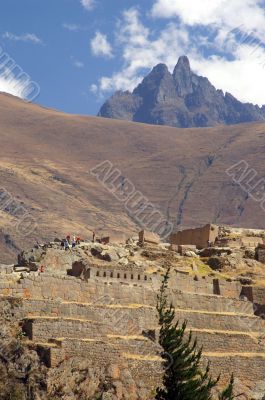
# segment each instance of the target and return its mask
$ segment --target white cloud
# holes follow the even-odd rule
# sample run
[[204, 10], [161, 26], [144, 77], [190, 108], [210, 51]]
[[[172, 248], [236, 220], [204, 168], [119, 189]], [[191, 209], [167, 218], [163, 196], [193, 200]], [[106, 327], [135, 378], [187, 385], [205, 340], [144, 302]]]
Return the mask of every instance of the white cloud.
[[102, 56], [110, 58], [113, 57], [112, 48], [111, 44], [109, 42], [108, 43], [107, 36], [99, 32], [96, 32], [95, 36], [91, 41], [91, 47], [92, 53], [96, 56]]
[[81, 61], [72, 56], [71, 57], [72, 63], [75, 67], [79, 69], [84, 68], [85, 64]]
[[30, 87], [27, 81], [20, 79], [14, 75], [14, 73], [8, 68], [6, 68], [1, 72], [0, 77], [0, 92], [3, 92], [8, 93], [26, 100], [29, 93]]
[[256, 103], [260, 105], [265, 104], [265, 46], [261, 41], [265, 34], [265, 21], [264, 10], [261, 6], [261, 0], [206, 0], [200, 2], [192, 0], [156, 0], [152, 9], [152, 19], [148, 22], [155, 22], [154, 17], [165, 18], [162, 28], [153, 30], [142, 23], [138, 9], [132, 8], [124, 12], [116, 30], [116, 45], [122, 53], [122, 66], [110, 76], [102, 76], [93, 89], [94, 93], [103, 93], [118, 90], [132, 90], [141, 80], [152, 67], [161, 62], [167, 64], [171, 72], [175, 66], [179, 56], [186, 54], [190, 58], [192, 70], [197, 73], [208, 78], [219, 89], [229, 92], [242, 101]]
[[95, 84], [93, 84], [90, 86], [90, 90], [93, 94], [97, 94], [98, 92], [98, 86]]
[[33, 33], [26, 33], [21, 35], [17, 35], [10, 32], [6, 32], [2, 35], [3, 39], [6, 39], [16, 41], [27, 42], [35, 44], [43, 44], [42, 40], [35, 34]]
[[218, 26], [227, 26], [231, 28], [243, 24], [248, 29], [252, 29], [254, 32], [260, 30], [265, 31], [265, 18], [264, 5], [261, 0], [205, 0], [201, 1], [195, 0], [156, 0], [152, 10], [152, 15], [156, 17], [167, 18], [178, 17], [184, 24], [191, 25], [205, 25], [214, 24]]
[[74, 63], [73, 63], [76, 68], [84, 68], [84, 63], [78, 60], [75, 60]]
[[94, 0], [80, 0], [81, 3], [84, 8], [89, 11], [93, 8], [95, 3]]
[[265, 49], [257, 49], [255, 54], [251, 58], [250, 53], [254, 50], [248, 46], [241, 46], [236, 53], [236, 57], [232, 62], [222, 57], [212, 57], [208, 59], [205, 59], [196, 55], [191, 60], [192, 67], [200, 74], [207, 77], [215, 86], [233, 94], [235, 97], [244, 102], [249, 102], [260, 105], [265, 104], [264, 86], [265, 86]]
[[265, 17], [264, 0], [204, 0], [200, 2], [196, 0], [156, 0], [150, 13], [153, 17], [179, 20], [182, 24], [188, 27], [201, 27], [210, 29], [216, 31], [219, 37], [224, 36], [226, 37], [229, 31], [234, 30], [241, 25], [246, 33], [251, 34], [264, 41], [265, 29]]
[[182, 54], [187, 47], [189, 39], [188, 34], [184, 29], [180, 29], [174, 24], [168, 24], [166, 28], [162, 30], [156, 39], [152, 40], [150, 30], [141, 23], [139, 12], [136, 8], [132, 8], [123, 12], [123, 17], [119, 24], [117, 35], [117, 41], [120, 48], [122, 46], [123, 67], [120, 70], [109, 77], [102, 77], [99, 82], [99, 90], [103, 91], [127, 90], [131, 90], [140, 82], [143, 77], [143, 73], [157, 64], [161, 62], [166, 63], [171, 69], [175, 66], [178, 56]]
[[75, 24], [67, 23], [63, 23], [62, 26], [64, 28], [67, 30], [71, 31], [72, 32], [77, 32], [81, 30], [82, 29], [79, 25]]
[[[265, 33], [265, 17], [264, 2], [260, 0], [205, 0], [201, 2], [194, 0], [156, 0], [152, 9], [152, 16], [163, 18], [177, 18], [186, 28], [195, 27], [200, 27], [208, 29], [215, 33], [215, 39], [208, 40], [207, 46], [211, 46], [215, 56], [203, 57], [198, 47], [204, 44], [198, 39], [198, 45], [190, 55], [192, 65], [197, 72], [207, 77], [215, 86], [233, 94], [241, 101], [265, 104], [265, 95], [262, 90], [265, 84], [265, 51], [262, 43]], [[189, 32], [190, 38], [193, 33]], [[220, 56], [220, 52], [225, 54]]]
[[201, 2], [194, 0], [185, 0], [185, 2], [180, 0], [157, 0], [154, 5], [152, 9], [152, 15], [156, 17], [166, 18], [179, 17], [185, 22], [183, 23], [191, 24], [200, 23], [203, 18], [209, 22], [213, 23], [218, 9], [220, 5], [225, 0], [205, 0]]

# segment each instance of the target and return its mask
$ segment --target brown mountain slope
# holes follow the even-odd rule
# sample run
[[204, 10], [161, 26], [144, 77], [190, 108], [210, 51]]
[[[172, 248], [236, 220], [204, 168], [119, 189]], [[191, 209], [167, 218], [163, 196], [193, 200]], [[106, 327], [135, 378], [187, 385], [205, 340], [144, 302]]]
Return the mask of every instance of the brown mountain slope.
[[121, 171], [123, 176], [130, 179], [137, 189], [149, 199], [178, 227], [195, 226], [209, 221], [247, 227], [264, 228], [264, 213], [259, 204], [253, 201], [239, 186], [234, 184], [224, 171], [238, 160], [245, 159], [252, 168], [256, 169], [261, 178], [265, 172], [265, 123], [248, 124], [226, 127], [191, 129], [186, 130], [103, 119], [96, 117], [84, 117], [65, 114], [26, 103], [12, 96], [0, 94], [0, 166], [1, 186], [14, 197], [16, 205], [22, 203], [24, 208], [37, 220], [37, 228], [27, 237], [21, 232], [26, 226], [26, 222], [12, 211], [12, 207], [0, 211], [1, 232], [0, 237], [1, 261], [11, 260], [21, 247], [27, 247], [36, 238], [49, 239], [69, 232], [89, 236], [93, 228], [98, 231], [115, 230], [137, 231], [135, 219], [128, 215], [123, 203], [119, 201], [89, 174], [89, 170], [102, 161], [109, 160]]

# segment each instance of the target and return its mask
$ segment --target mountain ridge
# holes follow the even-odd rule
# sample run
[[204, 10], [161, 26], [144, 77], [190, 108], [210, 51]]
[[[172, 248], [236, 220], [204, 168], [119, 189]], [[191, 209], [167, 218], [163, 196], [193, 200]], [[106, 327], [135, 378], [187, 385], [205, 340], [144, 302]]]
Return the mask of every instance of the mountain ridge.
[[[264, 212], [259, 203], [254, 201], [227, 175], [226, 170], [243, 158], [261, 179], [265, 173], [265, 122], [199, 129], [195, 128], [180, 129], [164, 126], [159, 126], [95, 117], [71, 115], [25, 102], [15, 97], [0, 94], [0, 166], [1, 186], [13, 197], [12, 207], [5, 208], [0, 203], [0, 262], [14, 262], [19, 251], [30, 246], [38, 239], [45, 241], [63, 237], [70, 233], [91, 239], [93, 229], [99, 234], [123, 231], [127, 234], [136, 233], [139, 229], [135, 219], [121, 202], [88, 171], [107, 160], [116, 168], [134, 185], [136, 192], [142, 193], [177, 230], [202, 225], [210, 222], [227, 225], [250, 228], [264, 228]], [[23, 207], [37, 222], [36, 230], [28, 235], [23, 233], [26, 227], [21, 218], [14, 216], [12, 212], [16, 205]], [[23, 227], [21, 235], [16, 226]]]
[[168, 67], [164, 64], [158, 64], [152, 70], [132, 92], [126, 91], [118, 91], [105, 102], [100, 109], [98, 115], [105, 118], [121, 119], [135, 122], [139, 122], [157, 125], [164, 125], [183, 128], [194, 127], [209, 127], [221, 124], [230, 125], [241, 123], [261, 121], [265, 120], [265, 106], [260, 107], [249, 103], [243, 103], [238, 100], [231, 94], [215, 88], [206, 77], [198, 76], [191, 70], [189, 60], [187, 56], [181, 56], [178, 61], [172, 74], [169, 72]]

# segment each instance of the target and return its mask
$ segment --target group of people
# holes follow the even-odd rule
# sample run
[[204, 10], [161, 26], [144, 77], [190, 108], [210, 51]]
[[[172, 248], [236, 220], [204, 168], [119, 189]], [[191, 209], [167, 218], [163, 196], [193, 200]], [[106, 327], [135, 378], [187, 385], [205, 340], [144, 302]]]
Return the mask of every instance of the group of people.
[[72, 238], [71, 239], [71, 235], [69, 234], [62, 240], [61, 244], [62, 248], [63, 246], [65, 250], [69, 250], [71, 248], [75, 248], [77, 244], [78, 245], [79, 245], [81, 241], [81, 238], [78, 236], [77, 238], [74, 234]]
[[[77, 236], [73, 235], [72, 238], [70, 234], [69, 234], [63, 239], [62, 239], [61, 243], [61, 247], [65, 249], [66, 250], [70, 250], [68, 249], [74, 248], [81, 243], [81, 240], [80, 236]], [[96, 234], [94, 230], [92, 233], [92, 242], [96, 242]]]

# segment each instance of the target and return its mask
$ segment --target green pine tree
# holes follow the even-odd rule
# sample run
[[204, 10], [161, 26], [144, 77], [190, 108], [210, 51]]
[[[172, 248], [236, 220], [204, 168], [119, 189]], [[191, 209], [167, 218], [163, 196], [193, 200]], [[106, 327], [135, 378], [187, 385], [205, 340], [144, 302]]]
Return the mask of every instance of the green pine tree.
[[[169, 274], [169, 268], [164, 277], [157, 300], [157, 309], [159, 317], [160, 332], [159, 343], [163, 349], [162, 356], [164, 363], [165, 370], [163, 380], [163, 388], [157, 388], [156, 400], [212, 400], [211, 391], [216, 386], [219, 379], [213, 380], [209, 375], [209, 363], [205, 371], [201, 370], [200, 364], [202, 353], [202, 349], [197, 350], [197, 341], [193, 340], [191, 331], [188, 338], [184, 337], [187, 323], [185, 322], [179, 327], [179, 323], [175, 323], [175, 310], [172, 304], [168, 305], [166, 291], [168, 286]], [[226, 397], [222, 399], [230, 399]]]
[[219, 400], [234, 400], [235, 398], [234, 393], [233, 395], [234, 389], [234, 377], [232, 374], [230, 381], [230, 382], [226, 389], [220, 394], [219, 395]]

